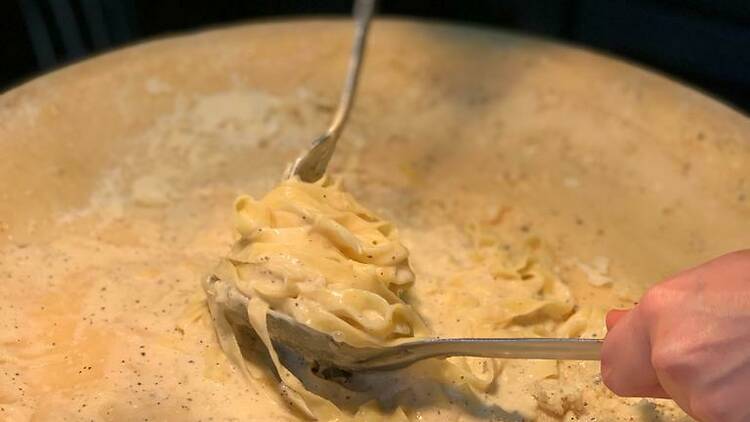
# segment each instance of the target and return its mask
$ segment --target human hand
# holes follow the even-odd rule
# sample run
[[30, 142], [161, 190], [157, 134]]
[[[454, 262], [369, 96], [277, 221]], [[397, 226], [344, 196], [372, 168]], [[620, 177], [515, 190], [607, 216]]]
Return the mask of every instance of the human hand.
[[605, 339], [602, 352], [602, 380], [611, 390], [621, 396], [671, 398], [690, 415], [701, 421], [750, 422], [750, 249], [722, 256], [699, 266], [677, 274], [650, 288], [635, 307], [628, 311], [611, 311], [607, 316], [608, 333]]

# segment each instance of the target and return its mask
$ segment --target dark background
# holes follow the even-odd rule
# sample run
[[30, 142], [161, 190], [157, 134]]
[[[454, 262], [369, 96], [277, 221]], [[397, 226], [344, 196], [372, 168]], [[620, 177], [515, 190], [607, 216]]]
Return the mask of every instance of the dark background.
[[[424, 17], [478, 24], [542, 35], [584, 45], [629, 59], [681, 79], [750, 114], [750, 0], [409, 0], [380, 0], [380, 14]], [[37, 74], [91, 54], [147, 38], [214, 25], [287, 15], [314, 14], [350, 14], [351, 0], [44, 0], [0, 0], [0, 90], [4, 90]]]

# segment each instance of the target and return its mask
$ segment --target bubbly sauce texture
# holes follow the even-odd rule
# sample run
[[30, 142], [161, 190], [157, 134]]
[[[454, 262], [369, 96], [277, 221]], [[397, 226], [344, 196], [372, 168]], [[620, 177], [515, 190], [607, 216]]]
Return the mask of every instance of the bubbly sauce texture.
[[[87, 208], [63, 214], [51, 230], [32, 243], [10, 242], [3, 248], [0, 271], [8, 288], [0, 300], [1, 350], [0, 416], [8, 420], [293, 420], [309, 417], [378, 420], [383, 418], [487, 420], [679, 420], [684, 417], [670, 402], [614, 398], [600, 383], [596, 362], [513, 361], [470, 359], [422, 362], [407, 370], [366, 381], [370, 392], [355, 392], [312, 385], [321, 399], [281, 372], [291, 391], [283, 388], [272, 360], [260, 342], [244, 339], [241, 364], [227, 356], [219, 345], [200, 281], [215, 268], [217, 258], [228, 253], [235, 265], [266, 259], [259, 268], [243, 270], [246, 274], [272, 266], [275, 259], [290, 259], [288, 252], [271, 242], [249, 250], [247, 240], [260, 221], [277, 228], [273, 235], [289, 244], [306, 239], [301, 216], [317, 217], [305, 211], [341, 200], [362, 219], [355, 221], [330, 211], [360, 241], [372, 246], [353, 252], [362, 263], [359, 269], [386, 288], [380, 294], [397, 307], [406, 306], [399, 323], [383, 324], [384, 312], [346, 316], [353, 328], [343, 336], [351, 342], [384, 342], [406, 336], [433, 334], [443, 336], [603, 336], [604, 310], [633, 302], [634, 293], [609, 272], [610, 261], [602, 257], [586, 261], [564, 253], [534, 228], [534, 211], [499, 205], [491, 198], [457, 190], [415, 203], [409, 198], [391, 196], [401, 188], [361, 169], [362, 146], [353, 140], [335, 170], [346, 176], [347, 189], [396, 220], [398, 232], [333, 185], [306, 193], [333, 196], [313, 206], [303, 197], [284, 196], [284, 184], [265, 199], [267, 209], [245, 196], [230, 206], [241, 189], [222, 182], [194, 183], [203, 174], [181, 174], [182, 161], [194, 158], [219, 166], [223, 163], [222, 151], [207, 146], [236, 129], [221, 123], [232, 117], [232, 108], [252, 103], [261, 122], [245, 122], [250, 147], [278, 121], [284, 121], [292, 114], [316, 114], [305, 96], [283, 99], [246, 91], [196, 100], [143, 135], [142, 141], [163, 165], [139, 172], [129, 156], [100, 183]], [[293, 300], [277, 306], [328, 332], [337, 321], [310, 307], [336, 308], [334, 300], [307, 289], [313, 299], [298, 311]], [[326, 251], [322, 248], [299, 249], [291, 262], [307, 257], [313, 270]], [[270, 177], [243, 185], [260, 197], [277, 183]], [[286, 298], [271, 286], [254, 286], [270, 297]], [[283, 265], [275, 267], [280, 281], [294, 272]], [[296, 135], [297, 126], [289, 123], [278, 136]], [[239, 237], [232, 237], [232, 213], [237, 212]], [[387, 277], [368, 272], [380, 268], [389, 272]], [[323, 246], [331, 238], [312, 238]]]

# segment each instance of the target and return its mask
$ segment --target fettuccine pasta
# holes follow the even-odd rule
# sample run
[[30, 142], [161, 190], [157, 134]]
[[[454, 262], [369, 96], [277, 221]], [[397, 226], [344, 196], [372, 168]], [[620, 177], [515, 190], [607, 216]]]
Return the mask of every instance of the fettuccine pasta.
[[[414, 281], [414, 275], [408, 264], [408, 252], [399, 240], [397, 231], [389, 222], [381, 220], [355, 201], [352, 196], [341, 190], [338, 183], [324, 179], [318, 183], [310, 184], [292, 180], [285, 181], [259, 201], [247, 196], [239, 197], [235, 203], [236, 228], [241, 238], [215, 272], [221, 282], [228, 283], [250, 299], [247, 311], [250, 324], [268, 347], [285, 388], [290, 401], [310, 416], [327, 417], [337, 411], [329, 402], [307, 392], [300, 382], [280, 362], [268, 338], [265, 322], [265, 311], [271, 309], [281, 311], [318, 330], [330, 334], [336, 339], [356, 346], [383, 345], [400, 339], [426, 336], [430, 332], [415, 310], [401, 298]], [[210, 298], [215, 298], [217, 283], [207, 286]]]
[[[342, 412], [334, 397], [342, 395], [342, 388], [329, 381], [305, 375], [303, 369], [290, 370], [272, 346], [266, 327], [266, 312], [270, 309], [286, 313], [298, 321], [332, 336], [337, 340], [357, 346], [384, 346], [408, 339], [434, 335], [414, 308], [404, 299], [415, 280], [408, 259], [409, 254], [394, 227], [362, 206], [334, 180], [325, 178], [316, 183], [304, 183], [294, 179], [283, 182], [260, 200], [244, 195], [235, 201], [235, 222], [239, 237], [231, 251], [218, 267], [212, 280], [206, 284], [210, 307], [223, 348], [242, 367], [243, 357], [226, 312], [227, 295], [238, 292], [247, 299], [247, 320], [268, 350], [281, 382], [280, 391], [289, 402], [309, 417], [323, 419], [349, 418], [351, 413]], [[574, 305], [571, 293], [529, 249], [512, 256], [491, 245], [484, 245], [480, 236], [477, 240], [473, 267], [455, 275], [447, 281], [452, 290], [465, 292], [464, 299], [478, 304], [463, 317], [490, 320], [493, 329], [532, 322], [559, 324], [572, 313]], [[486, 359], [452, 359], [448, 361], [423, 362], [416, 366], [434, 373], [434, 382], [459, 385], [458, 394], [477, 395], [490, 388], [496, 377], [496, 363]], [[539, 380], [558, 376], [554, 360], [534, 365], [531, 376]], [[360, 419], [376, 404], [361, 393], [354, 402], [363, 405], [352, 417]], [[388, 377], [363, 376], [362, 383], [372, 388], [386, 386]], [[417, 386], [403, 380], [409, 376], [401, 375], [402, 393]], [[551, 333], [539, 331], [525, 335], [547, 335]], [[570, 331], [578, 326], [571, 320]]]

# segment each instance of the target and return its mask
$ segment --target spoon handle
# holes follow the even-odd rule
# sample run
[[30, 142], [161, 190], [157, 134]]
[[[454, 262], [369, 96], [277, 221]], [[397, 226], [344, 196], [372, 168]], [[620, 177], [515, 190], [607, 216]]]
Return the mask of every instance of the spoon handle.
[[437, 357], [464, 356], [515, 359], [589, 360], [600, 360], [602, 340], [598, 339], [533, 338], [509, 338], [505, 339], [491, 338], [460, 338], [458, 339], [431, 339], [421, 340], [405, 343], [385, 349], [383, 353], [374, 356], [360, 363], [369, 370], [382, 370], [400, 368], [423, 359]]
[[470, 338], [468, 339], [438, 339], [422, 343], [418, 347], [415, 343], [413, 351], [419, 350], [423, 353], [433, 353], [472, 356], [504, 358], [537, 359], [572, 360], [599, 360], [600, 356], [602, 341], [597, 339], [536, 338], [514, 338], [508, 339], [486, 338]]

